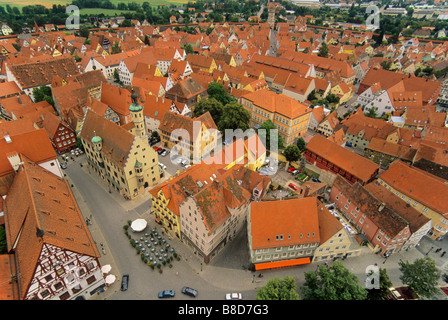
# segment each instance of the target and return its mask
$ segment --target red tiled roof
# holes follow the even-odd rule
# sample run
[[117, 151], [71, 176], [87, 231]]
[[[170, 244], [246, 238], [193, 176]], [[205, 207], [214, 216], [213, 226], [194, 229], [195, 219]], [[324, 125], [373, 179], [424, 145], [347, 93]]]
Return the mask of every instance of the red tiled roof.
[[372, 176], [379, 170], [379, 166], [373, 162], [333, 142], [318, 134], [313, 137], [306, 146], [306, 149], [329, 161], [335, 165], [365, 182], [369, 181]]
[[[31, 283], [44, 244], [51, 245], [74, 252], [98, 258], [99, 254], [90, 233], [85, 225], [83, 218], [67, 181], [55, 175], [22, 156], [23, 170], [19, 170], [10, 189], [6, 200], [5, 209], [6, 228], [7, 238], [12, 240], [7, 244], [10, 251], [13, 245], [16, 259], [18, 278], [20, 299], [23, 299]], [[37, 233], [40, 229], [43, 233], [41, 238]]]
[[102, 153], [107, 154], [110, 160], [119, 167], [124, 167], [125, 165], [134, 140], [134, 135], [111, 121], [97, 114], [89, 108], [86, 113], [85, 119], [79, 136], [84, 139], [89, 143], [91, 143], [91, 139], [96, 135], [103, 139]]
[[3, 137], [0, 140], [0, 150], [2, 150], [2, 155], [0, 158], [0, 177], [14, 171], [6, 155], [8, 152], [17, 152], [18, 154], [22, 154], [33, 161], [38, 164], [51, 160], [56, 159], [56, 154], [49, 139], [45, 130], [43, 129], [39, 129], [16, 135], [10, 137], [12, 142], [8, 143]]
[[383, 180], [393, 188], [439, 213], [446, 215], [448, 212], [448, 201], [446, 201], [445, 196], [448, 192], [448, 185], [443, 180], [416, 168], [408, 165], [401, 161], [395, 160], [389, 167], [389, 168], [378, 177]]
[[[251, 203], [250, 222], [250, 234], [252, 245], [251, 249], [254, 250], [265, 248], [271, 248], [301, 244], [312, 243], [320, 243], [320, 236], [318, 216], [318, 200], [314, 197], [308, 197], [307, 198], [271, 201], [259, 201]], [[281, 241], [279, 236], [284, 237]]]
[[350, 199], [351, 202], [359, 208], [359, 211], [366, 215], [372, 221], [392, 238], [399, 234], [400, 231], [407, 227], [408, 222], [395, 212], [391, 207], [387, 205], [381, 210], [378, 210], [383, 203], [375, 197], [364, 187], [357, 183], [352, 185], [339, 175], [333, 183], [333, 187], [340, 192], [346, 197]]
[[307, 113], [312, 111], [312, 109], [294, 99], [287, 96], [283, 94], [278, 94], [268, 89], [264, 89], [242, 96], [246, 99], [252, 101], [254, 105], [255, 105], [271, 112], [275, 112], [287, 117], [291, 119], [294, 119]]

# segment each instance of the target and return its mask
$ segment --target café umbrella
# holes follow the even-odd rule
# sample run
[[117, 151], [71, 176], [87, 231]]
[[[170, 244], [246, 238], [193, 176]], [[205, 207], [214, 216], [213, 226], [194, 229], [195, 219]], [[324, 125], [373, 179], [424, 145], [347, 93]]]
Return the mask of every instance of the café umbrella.
[[107, 264], [108, 265], [104, 265], [101, 269], [103, 274], [104, 273], [106, 274], [109, 273], [111, 270], [111, 265]]
[[131, 225], [131, 229], [136, 232], [138, 232], [142, 231], [146, 228], [147, 224], [146, 220], [144, 219], [137, 219], [133, 221]]
[[110, 284], [114, 283], [116, 279], [115, 275], [111, 275], [113, 274], [109, 275], [105, 278], [105, 280], [106, 284], [110, 285]]

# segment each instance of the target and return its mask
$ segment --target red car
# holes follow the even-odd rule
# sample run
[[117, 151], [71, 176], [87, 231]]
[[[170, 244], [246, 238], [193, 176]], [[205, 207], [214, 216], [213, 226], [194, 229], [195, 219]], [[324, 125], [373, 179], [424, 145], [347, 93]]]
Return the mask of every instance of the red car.
[[295, 167], [291, 167], [288, 169], [288, 173], [290, 173], [294, 171], [295, 170], [297, 169]]
[[159, 147], [155, 148], [155, 150], [157, 153], [160, 149], [161, 150], [163, 149], [161, 147]]
[[296, 190], [298, 190], [298, 188], [295, 184], [291, 183], [288, 185], [288, 186], [293, 189]]

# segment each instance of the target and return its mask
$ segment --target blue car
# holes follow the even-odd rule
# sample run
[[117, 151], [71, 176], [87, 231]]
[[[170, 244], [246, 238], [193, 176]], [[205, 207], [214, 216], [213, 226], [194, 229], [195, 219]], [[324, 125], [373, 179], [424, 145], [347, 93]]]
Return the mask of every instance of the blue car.
[[175, 294], [174, 290], [163, 290], [165, 291], [160, 291], [158, 294], [158, 298], [165, 298], [174, 297]]

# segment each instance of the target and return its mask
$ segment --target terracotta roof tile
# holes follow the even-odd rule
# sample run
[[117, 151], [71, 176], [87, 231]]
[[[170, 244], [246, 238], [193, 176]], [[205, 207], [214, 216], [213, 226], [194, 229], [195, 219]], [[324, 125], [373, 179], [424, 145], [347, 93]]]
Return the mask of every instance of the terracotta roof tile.
[[307, 113], [313, 111], [308, 106], [299, 102], [298, 101], [283, 94], [278, 94], [268, 89], [261, 89], [263, 90], [256, 91], [243, 96], [244, 98], [253, 102], [253, 104], [269, 111], [278, 113], [291, 119], [294, 119]]
[[30, 88], [50, 84], [54, 75], [57, 75], [63, 78], [79, 74], [79, 71], [76, 63], [73, 57], [69, 55], [62, 55], [62, 56], [43, 62], [30, 62], [14, 65], [9, 64], [9, 68], [19, 83], [22, 88]]
[[359, 208], [360, 212], [367, 215], [368, 219], [372, 221], [392, 238], [393, 238], [408, 225], [408, 222], [395, 212], [389, 205], [385, 205], [383, 209], [379, 210], [382, 204], [382, 202], [375, 197], [364, 187], [357, 183], [352, 185], [343, 178], [339, 176], [334, 180], [333, 188], [337, 188], [345, 197], [349, 198], [351, 202]]
[[[314, 197], [308, 197], [307, 198], [271, 201], [259, 201], [251, 203], [250, 222], [251, 226], [250, 230], [251, 234], [252, 245], [251, 249], [255, 250], [259, 249], [310, 243], [320, 243], [320, 237], [317, 204], [318, 200]], [[279, 240], [281, 235], [283, 240]]]
[[[67, 182], [63, 179], [35, 164], [26, 157], [22, 157], [23, 163], [23, 170], [19, 170], [8, 194], [5, 207], [6, 231], [9, 239], [15, 239], [8, 243], [10, 249], [15, 244], [16, 263], [18, 268], [17, 272], [22, 276], [18, 277], [21, 300], [26, 293], [38, 262], [37, 260], [44, 244], [48, 244], [81, 254], [99, 258], [99, 254], [90, 233], [85, 225], [84, 221], [75, 199]], [[37, 230], [43, 230], [43, 237], [38, 237]]]
[[45, 130], [39, 129], [16, 135], [10, 137], [12, 142], [8, 143], [3, 137], [0, 140], [0, 149], [3, 153], [0, 159], [0, 176], [1, 176], [14, 171], [6, 155], [9, 152], [17, 152], [18, 154], [22, 154], [36, 163], [39, 164], [47, 161], [56, 159], [56, 154], [49, 139]]
[[331, 141], [320, 135], [316, 135], [308, 142], [306, 149], [329, 161], [335, 165], [365, 182], [369, 181], [372, 176], [379, 170], [379, 166], [373, 162], [341, 146]]
[[408, 165], [401, 161], [397, 160], [390, 165], [388, 169], [379, 176], [380, 178], [393, 188], [413, 199], [438, 212], [445, 215], [448, 213], [448, 203], [445, 198], [445, 196], [448, 192], [448, 185], [443, 180], [416, 168]]
[[89, 108], [86, 113], [84, 122], [79, 136], [90, 143], [92, 138], [96, 135], [103, 139], [103, 143], [102, 152], [108, 155], [111, 160], [119, 167], [124, 167], [126, 163], [128, 156], [134, 141], [134, 135], [126, 130], [107, 119], [97, 114]]

